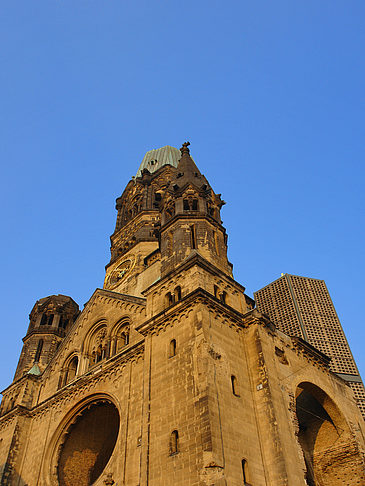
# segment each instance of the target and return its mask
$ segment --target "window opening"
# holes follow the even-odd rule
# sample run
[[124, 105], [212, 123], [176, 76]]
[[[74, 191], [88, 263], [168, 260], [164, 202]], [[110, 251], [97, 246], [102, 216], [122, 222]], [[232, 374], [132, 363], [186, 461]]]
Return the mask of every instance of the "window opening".
[[170, 342], [169, 353], [169, 357], [174, 357], [176, 354], [176, 340], [174, 339], [173, 338]]
[[76, 357], [74, 357], [70, 362], [66, 371], [65, 381], [64, 384], [65, 385], [71, 382], [76, 376], [77, 369], [78, 363], [78, 358]]
[[248, 465], [246, 460], [244, 459], [243, 458], [241, 462], [242, 466], [243, 482], [243, 484], [249, 486], [248, 483]]
[[238, 397], [240, 396], [238, 392], [238, 385], [236, 377], [233, 374], [231, 377], [231, 382], [232, 392], [234, 396]]
[[214, 296], [217, 297], [218, 297], [218, 288], [215, 284], [214, 286]]
[[166, 306], [170, 306], [173, 305], [174, 301], [174, 296], [170, 293], [172, 292], [168, 292], [165, 297]]
[[38, 342], [37, 348], [34, 361], [36, 362], [40, 362], [39, 361], [43, 346], [43, 339], [40, 339]]
[[193, 225], [191, 226], [190, 227], [191, 244], [191, 248], [193, 249], [196, 249], [196, 239], [195, 226]]
[[179, 286], [178, 285], [175, 289], [174, 293], [175, 295], [175, 301], [180, 301], [182, 297], [181, 287]]
[[64, 329], [66, 328], [69, 322], [69, 319], [64, 319], [61, 317], [60, 316], [59, 324], [58, 328]]
[[170, 455], [177, 454], [179, 451], [179, 447], [178, 440], [179, 442], [178, 432], [179, 431], [175, 430], [171, 433], [170, 440]]

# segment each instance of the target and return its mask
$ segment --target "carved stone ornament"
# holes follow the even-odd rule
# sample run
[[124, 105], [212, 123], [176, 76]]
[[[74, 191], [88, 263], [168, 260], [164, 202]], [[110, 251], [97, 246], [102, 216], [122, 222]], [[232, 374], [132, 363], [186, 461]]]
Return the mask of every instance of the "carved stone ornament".
[[97, 333], [96, 339], [95, 340], [96, 344], [102, 344], [106, 335], [106, 330], [107, 329], [103, 328]]
[[112, 473], [108, 473], [105, 480], [104, 479], [104, 484], [108, 486], [111, 486], [115, 484], [115, 482], [112, 477]]

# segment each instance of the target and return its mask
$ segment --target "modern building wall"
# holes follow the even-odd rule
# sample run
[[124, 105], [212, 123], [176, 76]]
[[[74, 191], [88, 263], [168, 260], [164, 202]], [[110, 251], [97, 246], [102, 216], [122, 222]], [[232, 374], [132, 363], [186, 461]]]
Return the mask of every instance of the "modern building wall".
[[278, 328], [291, 336], [297, 336], [302, 338], [331, 358], [330, 366], [331, 370], [343, 378], [352, 388], [359, 408], [365, 419], [365, 390], [354, 359], [324, 280], [284, 274], [280, 278], [254, 293], [257, 309], [268, 315]]

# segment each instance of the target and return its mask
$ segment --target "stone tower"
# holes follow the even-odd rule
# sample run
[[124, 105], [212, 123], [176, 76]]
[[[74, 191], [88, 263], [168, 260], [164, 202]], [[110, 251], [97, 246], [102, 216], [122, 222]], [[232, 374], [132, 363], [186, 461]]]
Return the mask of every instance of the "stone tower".
[[55, 486], [162, 486], [178, 485], [195, 486], [316, 486], [360, 485], [364, 475], [365, 428], [351, 390], [343, 379], [331, 372], [327, 356], [301, 338], [288, 336], [257, 310], [242, 285], [234, 280], [227, 256], [227, 236], [219, 215], [223, 202], [197, 167], [185, 142], [180, 150], [169, 146], [147, 152], [137, 173], [117, 200], [117, 223], [111, 241], [111, 258], [108, 264], [103, 288], [95, 291], [80, 313], [70, 297], [50, 296], [37, 302], [31, 314], [31, 321], [14, 381], [4, 390], [0, 423], [0, 477], [2, 485]]
[[65, 336], [68, 330], [76, 319], [79, 313], [79, 307], [70, 297], [62, 295], [52, 295], [36, 302], [29, 316], [30, 321], [27, 333], [23, 340], [24, 344], [21, 353], [14, 379], [16, 380], [29, 371], [34, 374], [43, 372], [55, 353], [62, 340]]

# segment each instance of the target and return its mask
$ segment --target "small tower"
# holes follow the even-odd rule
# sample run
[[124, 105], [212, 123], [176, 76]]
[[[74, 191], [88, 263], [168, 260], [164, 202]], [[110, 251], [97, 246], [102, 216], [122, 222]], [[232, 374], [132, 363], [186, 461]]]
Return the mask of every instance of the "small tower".
[[41, 374], [53, 356], [60, 343], [79, 314], [79, 308], [72, 298], [64, 295], [52, 295], [41, 299], [36, 302], [29, 316], [30, 321], [27, 333], [23, 340], [24, 345], [22, 350], [15, 375], [14, 380], [16, 380], [31, 370], [32, 374]]
[[197, 253], [206, 260], [231, 277], [232, 269], [227, 259], [227, 237], [225, 229], [222, 225], [220, 215], [220, 209], [225, 204], [220, 194], [215, 194], [207, 180], [200, 172], [190, 155], [188, 141], [181, 146], [181, 157], [175, 175], [164, 196], [161, 219], [161, 246], [162, 276], [167, 274], [192, 255]]

